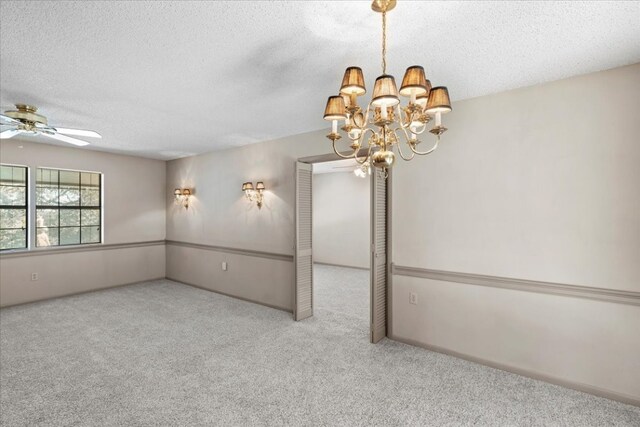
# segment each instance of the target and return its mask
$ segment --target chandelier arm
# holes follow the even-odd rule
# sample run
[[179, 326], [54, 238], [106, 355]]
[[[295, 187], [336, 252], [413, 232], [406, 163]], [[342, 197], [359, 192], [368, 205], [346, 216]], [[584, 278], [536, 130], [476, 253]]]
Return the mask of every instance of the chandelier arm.
[[349, 134], [349, 132], [347, 132], [347, 136], [351, 141], [356, 142], [361, 146], [362, 146], [362, 142], [364, 141], [364, 135], [366, 132], [368, 128], [367, 127], [367, 118], [369, 111], [369, 107], [368, 105], [365, 115], [363, 115], [364, 119], [364, 124], [363, 122], [362, 126], [358, 124], [356, 120], [354, 115], [351, 121], [353, 123], [354, 127], [358, 129], [360, 131], [360, 135], [356, 138], [352, 138]]
[[403, 132], [407, 143], [409, 143], [411, 140], [411, 136], [410, 138], [409, 132], [413, 133], [410, 129], [407, 132], [407, 128], [400, 126], [394, 129], [393, 128], [394, 132], [400, 130]]
[[359, 151], [359, 148], [354, 149], [353, 153], [352, 153], [349, 155], [344, 155], [340, 153], [337, 149], [336, 144], [336, 140], [333, 140], [332, 142], [332, 146], [334, 153], [340, 157], [345, 159], [349, 159], [354, 157], [356, 156], [358, 151]]
[[432, 148], [425, 152], [421, 152], [417, 150], [410, 144], [409, 145], [409, 146], [413, 152], [414, 153], [418, 155], [426, 155], [430, 154], [438, 148], [438, 145], [440, 141], [440, 136], [437, 136], [436, 141]]
[[[405, 128], [409, 128], [411, 123], [411, 116], [399, 106], [401, 105], [397, 103], [396, 108], [397, 114], [399, 118], [398, 122], [400, 127]], [[403, 118], [403, 114], [404, 112], [404, 117], [407, 118], [407, 123], [405, 126], [405, 121]]]
[[[410, 156], [411, 157], [405, 157], [404, 153], [402, 152], [401, 145], [403, 144], [398, 143], [397, 146], [400, 157], [405, 161], [410, 161], [415, 157], [415, 153], [412, 152]], [[410, 145], [409, 143], [408, 145]]]
[[[371, 132], [372, 136], [372, 138], [376, 136], [376, 135], [375, 131], [371, 128], [367, 127], [362, 131], [362, 135], [361, 136], [363, 139], [364, 142], [364, 136], [366, 133], [367, 132]], [[374, 147], [372, 146], [377, 145], [376, 143], [372, 144], [370, 141], [371, 137], [368, 142], [367, 140], [368, 146], [369, 148]]]
[[371, 103], [370, 102], [367, 106], [367, 108], [364, 115], [363, 114], [364, 120], [364, 122], [360, 128], [360, 129], [364, 131], [366, 130], [369, 123], [369, 116], [371, 107]]
[[419, 135], [425, 132], [427, 128], [427, 124], [425, 123], [420, 126], [421, 128], [421, 130], [417, 130], [416, 128], [416, 131], [410, 130], [413, 134], [418, 135]]

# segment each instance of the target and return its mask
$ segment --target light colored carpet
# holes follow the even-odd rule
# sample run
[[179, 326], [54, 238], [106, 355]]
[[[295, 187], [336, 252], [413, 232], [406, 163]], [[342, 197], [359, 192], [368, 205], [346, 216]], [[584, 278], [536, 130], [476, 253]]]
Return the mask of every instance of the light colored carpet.
[[576, 425], [640, 425], [640, 409], [387, 340], [377, 345], [368, 344], [368, 271], [316, 266], [316, 317], [302, 322], [293, 322], [290, 314], [164, 280], [20, 306], [0, 310], [0, 421], [7, 426], [36, 425], [344, 425]]

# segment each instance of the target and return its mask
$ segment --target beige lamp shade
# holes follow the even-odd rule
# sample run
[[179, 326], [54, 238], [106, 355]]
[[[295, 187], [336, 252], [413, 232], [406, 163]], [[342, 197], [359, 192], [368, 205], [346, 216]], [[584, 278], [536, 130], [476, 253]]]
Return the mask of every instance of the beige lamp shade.
[[256, 190], [260, 190], [260, 191], [265, 189], [264, 183], [262, 182], [257, 182], [256, 185]]
[[446, 113], [452, 110], [449, 96], [447, 87], [433, 87], [429, 93], [427, 105], [425, 111], [429, 113]]
[[346, 114], [344, 98], [339, 95], [337, 96], [330, 96], [327, 102], [323, 119], [330, 121], [333, 120], [342, 120], [346, 119], [347, 115]]
[[181, 189], [178, 188], [174, 190], [174, 195], [176, 196], [180, 196], [182, 193]]
[[416, 96], [424, 95], [428, 93], [427, 82], [425, 75], [424, 68], [421, 66], [412, 66], [406, 69], [400, 90], [400, 95], [405, 96], [411, 96], [412, 92], [415, 91]]
[[371, 103], [375, 106], [379, 107], [383, 105], [390, 106], [394, 106], [400, 103], [397, 87], [393, 76], [384, 74], [378, 77], [375, 82], [373, 97]]
[[191, 190], [187, 188], [186, 188], [182, 190], [182, 195], [185, 196], [190, 196], [191, 194]]
[[245, 182], [242, 186], [242, 191], [253, 190], [253, 184], [250, 182]]
[[427, 106], [428, 96], [432, 88], [431, 82], [427, 78], [426, 83], [427, 90], [426, 94], [418, 95], [416, 99], [416, 104], [420, 105], [423, 109]]
[[354, 94], [358, 96], [364, 95], [366, 92], [363, 74], [362, 69], [358, 67], [348, 67], [345, 72], [340, 90], [340, 93], [348, 95]]

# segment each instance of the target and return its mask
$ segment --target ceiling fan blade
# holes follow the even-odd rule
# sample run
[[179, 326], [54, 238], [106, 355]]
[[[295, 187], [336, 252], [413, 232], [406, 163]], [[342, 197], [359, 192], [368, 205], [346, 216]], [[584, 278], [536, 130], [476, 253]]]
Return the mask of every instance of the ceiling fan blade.
[[98, 138], [102, 138], [102, 137], [99, 133], [92, 131], [88, 130], [72, 129], [67, 128], [55, 127], [56, 131], [61, 134], [81, 136], [85, 137]]
[[58, 140], [75, 145], [80, 146], [90, 145], [89, 144], [89, 143], [85, 141], [74, 138], [69, 137], [64, 135], [56, 134], [41, 132], [40, 134], [47, 137]]
[[21, 131], [17, 129], [10, 129], [0, 132], [0, 139], [7, 139], [11, 138], [16, 135], [17, 135], [22, 132]]
[[13, 118], [0, 114], [0, 119], [4, 122], [14, 124], [16, 124], [20, 123], [19, 121]]

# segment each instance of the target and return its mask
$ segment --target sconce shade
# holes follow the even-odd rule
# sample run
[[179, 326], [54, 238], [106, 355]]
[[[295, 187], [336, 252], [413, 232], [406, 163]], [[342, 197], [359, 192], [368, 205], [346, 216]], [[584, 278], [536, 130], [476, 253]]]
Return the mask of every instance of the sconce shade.
[[256, 185], [256, 190], [259, 190], [260, 191], [265, 189], [264, 183], [262, 182], [257, 182]]
[[416, 96], [424, 95], [428, 93], [427, 82], [425, 75], [424, 68], [421, 66], [412, 66], [406, 69], [400, 90], [400, 95], [405, 96], [411, 96], [412, 91], [415, 91]]
[[177, 187], [174, 191], [174, 195], [177, 196], [183, 195], [182, 194], [182, 190], [178, 188]]
[[426, 109], [425, 111], [429, 113], [446, 113], [452, 110], [449, 96], [447, 88], [443, 86], [432, 88], [429, 94]]
[[242, 191], [253, 190], [253, 184], [250, 182], [244, 182], [242, 186]]
[[373, 97], [371, 103], [375, 106], [379, 107], [383, 105], [390, 106], [394, 106], [400, 103], [398, 92], [394, 77], [386, 74], [378, 77], [375, 82]]
[[342, 96], [338, 95], [339, 96], [330, 96], [328, 99], [323, 119], [330, 121], [333, 120], [343, 120], [347, 118], [344, 99]]
[[348, 67], [345, 72], [340, 90], [340, 93], [348, 95], [353, 94], [357, 96], [365, 95], [366, 91], [362, 69], [358, 67]]
[[182, 190], [182, 195], [185, 196], [190, 196], [191, 194], [191, 190], [187, 188], [186, 188]]

